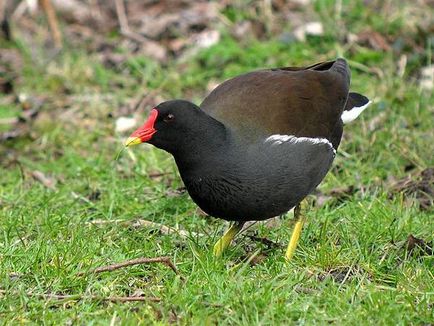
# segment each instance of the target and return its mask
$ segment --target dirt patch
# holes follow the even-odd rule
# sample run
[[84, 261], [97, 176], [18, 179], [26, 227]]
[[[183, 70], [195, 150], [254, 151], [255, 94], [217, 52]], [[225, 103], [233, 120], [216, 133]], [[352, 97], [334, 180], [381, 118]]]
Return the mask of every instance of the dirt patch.
[[411, 205], [414, 200], [416, 200], [421, 210], [432, 210], [433, 205], [434, 193], [434, 167], [424, 169], [422, 172], [411, 173], [405, 177], [400, 179], [390, 185], [389, 198], [392, 198], [399, 194], [402, 194], [406, 200], [407, 203]]

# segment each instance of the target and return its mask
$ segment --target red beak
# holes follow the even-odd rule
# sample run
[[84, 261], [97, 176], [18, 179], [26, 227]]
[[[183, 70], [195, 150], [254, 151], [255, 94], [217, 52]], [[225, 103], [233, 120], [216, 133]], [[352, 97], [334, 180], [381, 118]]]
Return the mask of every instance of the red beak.
[[148, 120], [144, 123], [144, 125], [135, 130], [130, 136], [125, 143], [125, 146], [130, 146], [138, 144], [149, 141], [152, 137], [157, 131], [154, 127], [155, 122], [158, 116], [158, 112], [156, 109], [152, 109], [149, 116]]

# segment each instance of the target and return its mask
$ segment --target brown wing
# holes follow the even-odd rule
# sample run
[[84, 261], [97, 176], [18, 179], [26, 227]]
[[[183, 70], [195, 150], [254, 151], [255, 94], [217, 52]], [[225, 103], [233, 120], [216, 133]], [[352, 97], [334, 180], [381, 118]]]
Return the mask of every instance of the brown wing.
[[326, 62], [303, 68], [295, 68], [291, 67], [258, 71], [245, 74], [226, 81], [213, 90], [203, 102], [200, 107], [214, 118], [222, 122], [240, 136], [247, 140], [254, 141], [257, 137], [278, 134], [312, 137], [324, 137], [330, 139], [336, 131], [336, 127], [341, 125], [340, 118], [348, 97], [350, 77], [350, 73], [345, 60], [337, 59], [336, 61]]

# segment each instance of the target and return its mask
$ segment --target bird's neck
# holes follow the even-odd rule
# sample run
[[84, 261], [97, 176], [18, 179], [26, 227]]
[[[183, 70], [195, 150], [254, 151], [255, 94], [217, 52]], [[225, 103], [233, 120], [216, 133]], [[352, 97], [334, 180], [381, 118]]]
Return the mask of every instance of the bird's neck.
[[231, 139], [230, 132], [226, 129], [224, 125], [214, 119], [212, 123], [207, 125], [205, 129], [201, 132], [199, 132], [193, 137], [189, 138], [186, 144], [184, 144], [172, 152], [181, 174], [187, 174], [206, 173], [205, 169], [217, 169], [228, 157], [231, 146]]

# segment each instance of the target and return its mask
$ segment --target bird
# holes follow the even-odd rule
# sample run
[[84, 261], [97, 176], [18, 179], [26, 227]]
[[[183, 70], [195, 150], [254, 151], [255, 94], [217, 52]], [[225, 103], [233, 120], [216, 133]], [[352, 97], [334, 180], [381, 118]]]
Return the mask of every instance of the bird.
[[293, 257], [305, 220], [305, 199], [322, 181], [330, 169], [337, 152], [343, 132], [343, 125], [355, 120], [371, 102], [366, 96], [350, 91], [350, 69], [345, 59], [338, 58], [332, 61], [327, 61], [303, 67], [287, 67], [257, 70], [240, 75], [225, 81], [215, 88], [198, 106], [189, 101], [177, 99], [163, 102], [152, 109], [146, 122], [131, 134], [125, 142], [126, 147], [143, 143], [148, 143], [173, 155], [181, 177], [192, 200], [208, 215], [228, 221], [232, 224], [213, 247], [214, 256], [220, 256], [248, 221], [261, 221], [284, 214], [294, 208], [295, 225], [285, 255], [288, 261]]

